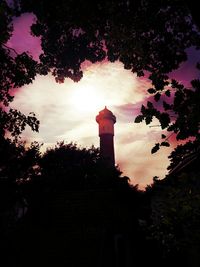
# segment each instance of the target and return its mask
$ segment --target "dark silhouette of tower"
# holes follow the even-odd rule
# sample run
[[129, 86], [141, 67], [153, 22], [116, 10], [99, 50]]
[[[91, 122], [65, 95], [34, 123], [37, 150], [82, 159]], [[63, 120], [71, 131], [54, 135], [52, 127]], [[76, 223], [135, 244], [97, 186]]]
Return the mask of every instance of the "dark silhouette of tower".
[[96, 116], [96, 120], [99, 125], [100, 148], [100, 154], [103, 159], [111, 166], [113, 166], [115, 165], [114, 146], [113, 138], [114, 134], [114, 123], [116, 122], [116, 118], [111, 111], [107, 109], [107, 107], [104, 108], [104, 109], [100, 111], [98, 115]]

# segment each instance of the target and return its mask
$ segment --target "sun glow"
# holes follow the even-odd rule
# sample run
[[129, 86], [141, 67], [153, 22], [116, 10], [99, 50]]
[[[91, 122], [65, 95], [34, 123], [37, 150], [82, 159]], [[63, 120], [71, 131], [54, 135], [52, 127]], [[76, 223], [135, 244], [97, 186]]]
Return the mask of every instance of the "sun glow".
[[[39, 133], [32, 132], [28, 127], [23, 133], [22, 140], [26, 140], [29, 142], [36, 140], [44, 144], [43, 149], [47, 147], [53, 147], [57, 141], [75, 142], [84, 147], [89, 147], [93, 144], [99, 147], [98, 126], [95, 120], [96, 114], [106, 106], [114, 113], [117, 118], [117, 122], [115, 125], [115, 140], [116, 162], [120, 165], [120, 169], [124, 171], [124, 175], [135, 178], [134, 182], [142, 185], [151, 182], [150, 178], [156, 175], [161, 176], [169, 163], [167, 156], [169, 152], [163, 150], [162, 161], [160, 154], [154, 155], [149, 160], [149, 155], [151, 148], [155, 142], [155, 134], [157, 134], [155, 128], [150, 128], [143, 124], [138, 125], [133, 123], [135, 117], [140, 111], [141, 103], [146, 97], [146, 89], [150, 87], [149, 82], [144, 79], [139, 79], [129, 71], [125, 70], [122, 64], [118, 63], [105, 63], [101, 64], [93, 64], [85, 69], [83, 78], [77, 83], [67, 78], [63, 84], [56, 83], [54, 78], [50, 75], [46, 76], [37, 76], [33, 83], [16, 90], [14, 100], [10, 106], [19, 110], [27, 115], [31, 111], [35, 112], [40, 122], [40, 129]], [[164, 164], [158, 164], [158, 159]], [[143, 168], [144, 164], [150, 168]], [[137, 157], [132, 156], [137, 154]]]
[[83, 86], [78, 86], [74, 88], [73, 89], [72, 95], [71, 98], [71, 105], [79, 111], [84, 112], [95, 112], [105, 106], [105, 103], [107, 103], [107, 101], [105, 97], [98, 88], [98, 87], [85, 86], [81, 85]]

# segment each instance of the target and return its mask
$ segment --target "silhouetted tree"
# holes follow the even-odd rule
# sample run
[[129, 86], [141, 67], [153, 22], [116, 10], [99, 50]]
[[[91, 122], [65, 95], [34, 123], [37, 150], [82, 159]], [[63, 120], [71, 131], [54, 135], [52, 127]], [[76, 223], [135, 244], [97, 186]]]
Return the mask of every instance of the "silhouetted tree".
[[1, 156], [0, 161], [0, 216], [1, 218], [0, 233], [6, 232], [13, 224], [17, 218], [15, 207], [23, 198], [20, 192], [21, 188], [17, 185], [17, 181], [25, 182], [35, 173], [34, 166], [39, 154], [39, 146], [35, 143], [26, 148], [24, 143], [20, 141], [20, 135], [26, 126], [30, 126], [33, 131], [38, 131], [39, 123], [34, 113], [31, 113], [27, 116], [16, 110], [9, 107], [10, 103], [14, 100], [11, 94], [11, 89], [15, 89], [20, 87], [25, 84], [31, 83], [37, 73], [36, 68], [37, 63], [26, 53], [19, 54], [13, 49], [8, 47], [7, 43], [12, 34], [13, 30], [12, 21], [14, 14], [13, 10], [8, 5], [7, 1], [2, 0], [0, 3], [0, 30], [1, 34], [0, 39], [0, 118], [0, 152]]
[[[38, 161], [40, 157], [40, 145], [37, 143], [33, 143], [27, 148], [25, 142], [20, 142], [16, 143], [8, 139], [4, 139], [0, 147], [1, 158], [0, 161], [0, 235], [6, 237], [15, 227], [18, 222], [27, 210], [30, 199], [32, 198], [33, 192], [31, 181], [34, 177], [38, 175]], [[4, 244], [0, 241], [0, 247]]]
[[151, 214], [149, 218], [152, 218], [148, 223], [148, 229], [147, 234], [150, 238], [152, 240], [156, 241], [160, 251], [162, 260], [167, 263], [167, 266], [173, 263], [179, 264], [182, 266], [198, 266], [200, 262], [199, 252], [200, 246], [200, 230], [199, 232], [200, 215], [199, 208], [200, 202], [199, 186], [200, 188], [199, 171], [195, 170], [186, 171], [186, 170], [175, 174], [167, 176], [162, 180], [155, 179], [153, 185], [147, 188], [146, 193], [149, 197], [149, 201], [151, 204]]
[[91, 148], [82, 148], [77, 146], [77, 144], [71, 143], [65, 144], [64, 142], [60, 142], [53, 148], [47, 149], [40, 161], [41, 175], [41, 179], [44, 179], [46, 186], [50, 185], [55, 189], [62, 188], [69, 189], [74, 189], [103, 188], [110, 188], [114, 187], [119, 183], [128, 185], [128, 180], [124, 178], [119, 178], [121, 173], [118, 169], [108, 166], [104, 163], [100, 157], [99, 150], [92, 146]]
[[3, 138], [8, 135], [16, 140], [28, 124], [33, 131], [38, 131], [39, 122], [36, 118], [34, 113], [31, 113], [27, 116], [23, 114], [19, 111], [9, 108], [9, 104], [13, 101], [13, 97], [10, 92], [11, 89], [18, 88], [26, 84], [31, 83], [35, 76], [37, 72], [36, 63], [28, 53], [17, 54], [15, 50], [7, 46], [7, 42], [11, 36], [13, 30], [12, 21], [14, 14], [13, 10], [8, 6], [7, 1], [2, 0], [0, 4], [0, 30], [1, 34], [0, 41], [0, 56], [1, 60], [0, 67], [0, 143], [4, 142]]
[[[189, 11], [183, 1], [142, 1], [138, 0], [134, 1], [126, 1], [120, 0], [111, 2], [105, 0], [93, 2], [94, 1], [52, 1], [50, 5], [46, 0], [38, 2], [20, 0], [19, 5], [18, 12], [32, 12], [37, 16], [37, 21], [33, 24], [32, 29], [33, 34], [41, 37], [43, 53], [40, 58], [43, 67], [47, 72], [51, 71], [58, 81], [63, 81], [65, 77], [69, 77], [77, 81], [82, 77], [81, 67], [81, 63], [88, 59], [92, 62], [100, 61], [106, 58], [112, 62], [119, 60], [124, 63], [125, 68], [133, 71], [142, 77], [144, 70], [151, 73], [150, 77], [156, 88], [160, 90], [164, 85], [161, 81], [166, 78], [159, 75], [169, 73], [173, 69], [177, 68], [181, 62], [187, 58], [185, 48], [199, 44], [199, 35], [193, 26], [193, 22], [190, 16]], [[71, 15], [66, 17], [66, 13]]]
[[[177, 168], [178, 164], [183, 164], [189, 161], [189, 159], [192, 160], [199, 152], [199, 140], [195, 140], [193, 141], [189, 141], [184, 144], [178, 145], [172, 152], [169, 157], [170, 161], [170, 165], [168, 166], [168, 170], [173, 171], [176, 166]], [[199, 171], [198, 166], [196, 166], [193, 170]]]
[[17, 144], [8, 139], [4, 139], [4, 144], [0, 147], [1, 154], [5, 156], [1, 158], [0, 163], [0, 175], [1, 179], [3, 179], [15, 182], [22, 183], [31, 179], [32, 176], [37, 168], [38, 161], [40, 157], [40, 147], [41, 145], [36, 142], [31, 143], [28, 147], [25, 142], [18, 142]]

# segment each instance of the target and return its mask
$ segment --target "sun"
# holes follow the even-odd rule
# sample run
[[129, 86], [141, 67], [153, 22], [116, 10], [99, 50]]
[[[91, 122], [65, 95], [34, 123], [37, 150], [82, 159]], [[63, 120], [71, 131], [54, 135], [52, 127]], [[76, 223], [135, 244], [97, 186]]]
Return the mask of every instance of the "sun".
[[78, 86], [73, 88], [73, 90], [71, 98], [71, 103], [75, 109], [76, 109], [81, 112], [94, 112], [106, 105], [106, 101], [105, 97], [98, 88], [99, 87], [84, 85], [86, 86]]

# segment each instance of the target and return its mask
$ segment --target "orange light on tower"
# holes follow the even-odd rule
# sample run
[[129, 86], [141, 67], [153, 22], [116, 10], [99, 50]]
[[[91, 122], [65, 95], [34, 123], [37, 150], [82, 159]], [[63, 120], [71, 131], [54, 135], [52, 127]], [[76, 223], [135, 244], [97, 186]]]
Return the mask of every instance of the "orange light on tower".
[[114, 125], [116, 121], [116, 118], [111, 111], [107, 109], [107, 107], [104, 108], [104, 109], [100, 111], [98, 115], [96, 117], [96, 121], [99, 125], [100, 148], [100, 154], [103, 159], [111, 166], [114, 166], [115, 164], [114, 147], [114, 143], [113, 139], [114, 135]]

